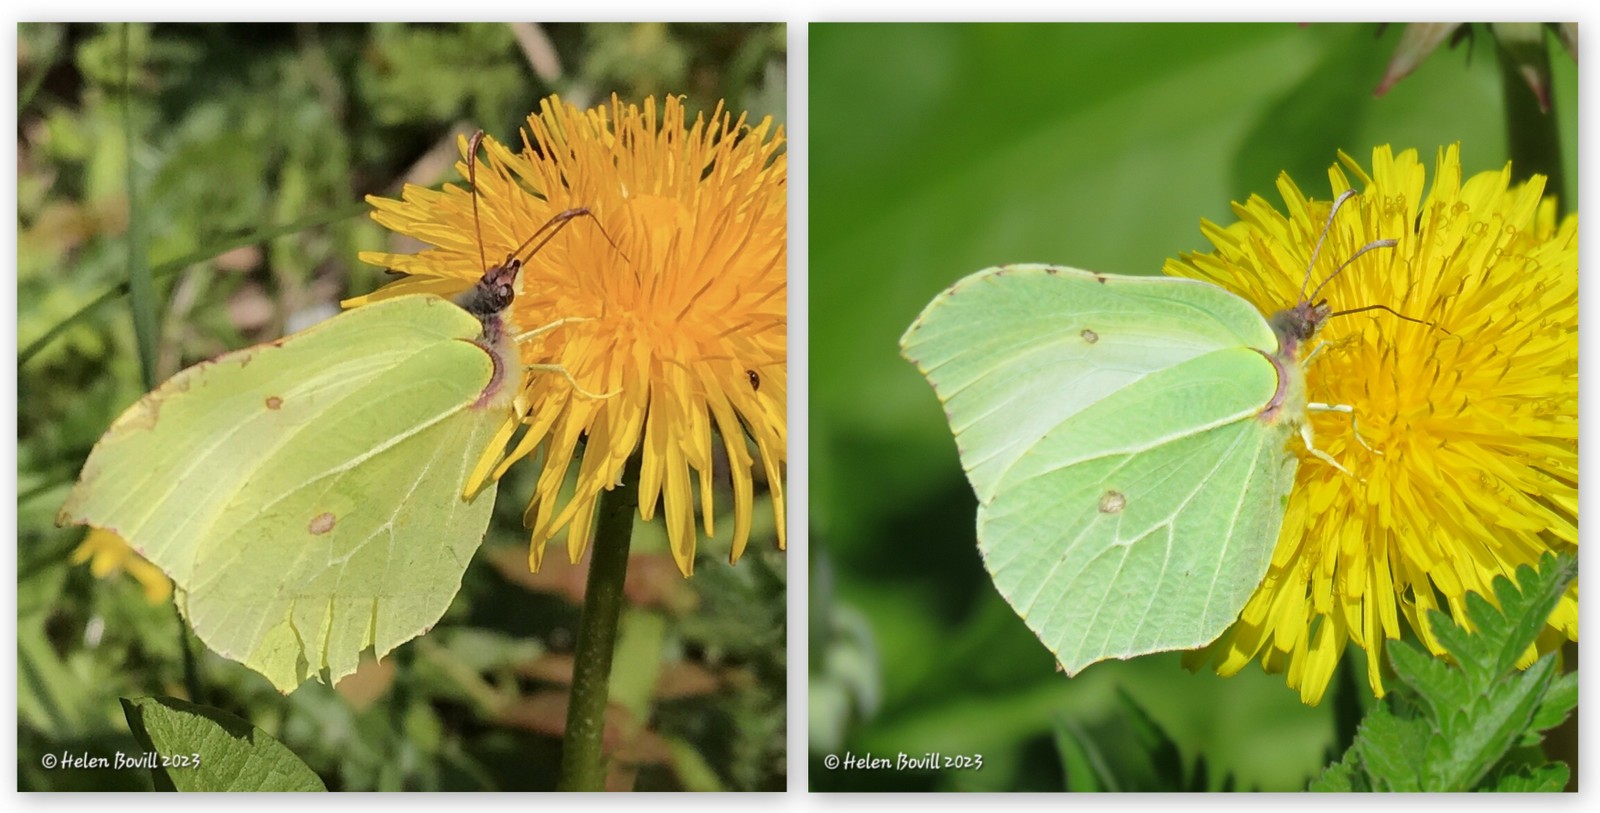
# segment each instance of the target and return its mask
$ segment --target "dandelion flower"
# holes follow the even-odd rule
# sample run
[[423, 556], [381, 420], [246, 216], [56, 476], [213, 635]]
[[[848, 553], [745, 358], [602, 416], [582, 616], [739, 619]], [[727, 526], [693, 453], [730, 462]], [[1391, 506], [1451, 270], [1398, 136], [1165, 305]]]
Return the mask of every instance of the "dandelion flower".
[[[1577, 217], [1556, 218], [1556, 200], [1543, 197], [1544, 177], [1513, 185], [1510, 167], [1463, 180], [1457, 145], [1439, 151], [1430, 190], [1415, 150], [1396, 155], [1386, 146], [1374, 149], [1371, 175], [1347, 154], [1329, 171], [1333, 194], [1354, 187], [1362, 196], [1341, 209], [1319, 257], [1312, 286], [1373, 240], [1396, 239], [1398, 246], [1366, 253], [1323, 291], [1335, 311], [1379, 304], [1429, 324], [1406, 321], [1380, 309], [1331, 318], [1317, 338], [1327, 346], [1306, 371], [1310, 400], [1352, 406], [1356, 416], [1312, 413], [1317, 444], [1355, 474], [1350, 477], [1299, 449], [1300, 464], [1269, 573], [1231, 628], [1212, 645], [1187, 656], [1191, 668], [1211, 659], [1219, 673], [1230, 676], [1258, 657], [1267, 671], [1283, 671], [1306, 704], [1318, 703], [1348, 642], [1365, 650], [1369, 683], [1381, 697], [1383, 641], [1401, 637], [1403, 623], [1436, 655], [1444, 652], [1425, 620], [1427, 611], [1441, 608], [1465, 623], [1465, 594], [1474, 591], [1493, 601], [1490, 581], [1553, 550], [1575, 551], [1577, 543]], [[1271, 313], [1296, 301], [1313, 245], [1328, 215], [1328, 202], [1311, 202], [1286, 175], [1277, 181], [1287, 215], [1257, 196], [1233, 208], [1240, 221], [1228, 227], [1202, 223], [1215, 251], [1167, 261], [1165, 273], [1211, 281]], [[1577, 589], [1574, 583], [1519, 666], [1577, 636]]]
[[158, 567], [143, 558], [129, 546], [127, 542], [113, 532], [93, 527], [71, 555], [71, 563], [76, 564], [89, 563], [91, 572], [95, 577], [104, 579], [120, 572], [126, 572], [136, 580], [142, 587], [146, 600], [152, 604], [163, 604], [172, 596], [172, 582]]
[[[408, 293], [458, 294], [479, 279], [487, 263], [499, 263], [558, 213], [582, 207], [595, 219], [575, 218], [523, 265], [508, 321], [515, 336], [566, 320], [558, 328], [518, 343], [523, 362], [532, 365], [560, 365], [571, 377], [539, 371], [526, 377], [516, 407], [487, 458], [499, 462], [483, 474], [498, 479], [512, 463], [532, 456], [542, 466], [525, 520], [532, 530], [529, 567], [538, 570], [548, 541], [565, 528], [570, 560], [578, 562], [591, 534], [598, 496], [619, 483], [629, 458], [638, 450], [640, 514], [648, 521], [661, 506], [673, 556], [684, 575], [691, 574], [697, 536], [696, 505], [706, 534], [713, 534], [714, 431], [726, 452], [734, 492], [733, 560], [747, 544], [753, 508], [753, 443], [772, 495], [780, 548], [784, 545], [782, 482], [786, 443], [786, 162], [784, 130], [767, 118], [750, 127], [742, 114], [735, 121], [722, 106], [688, 124], [679, 98], [624, 105], [617, 100], [582, 112], [552, 95], [528, 119], [520, 153], [485, 137], [485, 158], [476, 169], [481, 255], [470, 189], [448, 185], [442, 192], [408, 185], [399, 201], [371, 197], [376, 222], [434, 246], [413, 256], [366, 251], [360, 259], [410, 276], [352, 304]], [[576, 487], [563, 499], [563, 485], [576, 458]]]

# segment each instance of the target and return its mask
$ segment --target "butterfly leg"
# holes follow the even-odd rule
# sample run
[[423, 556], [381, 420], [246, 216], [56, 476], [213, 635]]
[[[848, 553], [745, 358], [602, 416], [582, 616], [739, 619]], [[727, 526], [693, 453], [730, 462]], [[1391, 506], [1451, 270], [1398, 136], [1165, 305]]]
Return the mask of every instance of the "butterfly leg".
[[539, 337], [565, 325], [589, 321], [593, 321], [593, 317], [566, 317], [520, 334], [514, 337], [516, 341], [520, 342]]
[[1302, 369], [1308, 368], [1311, 362], [1322, 353], [1327, 346], [1327, 342], [1318, 342], [1311, 351], [1300, 363]]
[[1313, 434], [1310, 421], [1302, 422], [1300, 433], [1307, 450], [1313, 455], [1326, 462], [1344, 474], [1354, 477], [1352, 473], [1328, 454], [1314, 445]]
[[602, 394], [598, 394], [588, 390], [581, 386], [564, 366], [555, 364], [529, 364], [525, 369], [531, 372], [550, 372], [557, 373], [564, 377], [577, 392], [589, 398], [600, 400], [609, 398], [619, 393], [621, 389]]
[[1366, 442], [1359, 429], [1358, 417], [1350, 405], [1333, 405], [1315, 402], [1309, 402], [1306, 407], [1308, 411], [1337, 412], [1347, 414], [1351, 417], [1352, 431], [1359, 444], [1375, 455], [1382, 456], [1383, 452], [1374, 448]]

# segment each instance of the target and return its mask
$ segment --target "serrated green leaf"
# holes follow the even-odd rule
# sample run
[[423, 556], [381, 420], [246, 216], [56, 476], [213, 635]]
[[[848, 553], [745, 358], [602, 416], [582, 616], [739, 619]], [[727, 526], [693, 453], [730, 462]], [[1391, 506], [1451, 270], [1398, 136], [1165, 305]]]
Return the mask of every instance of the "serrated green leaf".
[[1502, 576], [1492, 583], [1499, 606], [1473, 593], [1466, 597], [1467, 614], [1475, 631], [1471, 633], [1440, 612], [1429, 615], [1436, 635], [1452, 659], [1436, 659], [1414, 645], [1397, 643], [1386, 648], [1400, 685], [1364, 721], [1349, 752], [1310, 784], [1313, 790], [1395, 790], [1463, 791], [1477, 789], [1545, 789], [1568, 774], [1567, 767], [1552, 771], [1536, 747], [1540, 737], [1528, 735], [1562, 723], [1577, 702], [1576, 675], [1556, 677], [1557, 655], [1549, 654], [1525, 670], [1515, 670], [1516, 661], [1544, 629], [1550, 614], [1577, 572], [1571, 556], [1545, 556], [1537, 571], [1528, 566], [1517, 570], [1520, 588]]
[[1496, 776], [1491, 785], [1482, 790], [1498, 792], [1559, 792], [1565, 788], [1570, 774], [1568, 767], [1560, 761], [1539, 766], [1528, 766]]
[[[1407, 642], [1397, 642], [1387, 647], [1390, 662], [1398, 679], [1408, 688], [1416, 692], [1411, 697], [1436, 717], [1440, 717], [1471, 702], [1476, 694], [1460, 671], [1452, 668], [1444, 661]], [[1437, 631], [1447, 617], [1440, 613], [1435, 613], [1434, 624]]]
[[1353, 749], [1371, 779], [1374, 790], [1405, 792], [1422, 790], [1422, 785], [1417, 756], [1423, 753], [1431, 733], [1426, 721], [1398, 717], [1385, 706], [1378, 706], [1363, 723]]
[[1553, 675], [1554, 657], [1546, 656], [1525, 671], [1507, 677], [1487, 695], [1476, 702], [1465, 713], [1442, 718], [1441, 738], [1448, 758], [1431, 760], [1425, 767], [1425, 790], [1456, 791], [1472, 789], [1515, 744], [1529, 724]]
[[158, 786], [183, 791], [287, 791], [291, 792], [326, 791], [323, 781], [288, 748], [247, 721], [220, 710], [166, 697], [122, 698], [126, 718], [136, 738], [154, 753], [156, 764], [150, 767]]
[[1365, 786], [1364, 777], [1355, 761], [1355, 753], [1353, 749], [1346, 752], [1345, 758], [1326, 767], [1323, 772], [1310, 782], [1307, 789], [1313, 792], [1351, 792], [1370, 789]]
[[1429, 618], [1439, 644], [1453, 657], [1467, 683], [1474, 689], [1482, 687], [1500, 673], [1497, 667], [1497, 648], [1491, 642], [1504, 634], [1504, 620], [1498, 609], [1477, 593], [1467, 593], [1463, 599], [1468, 617], [1476, 628], [1473, 632], [1458, 625], [1441, 611], [1429, 611]]
[[1530, 731], [1541, 732], [1562, 724], [1578, 704], [1578, 677], [1575, 671], [1553, 678], [1530, 724]]
[[1497, 671], [1503, 673], [1511, 670], [1524, 653], [1533, 645], [1546, 625], [1549, 617], [1577, 573], [1576, 558], [1545, 556], [1540, 560], [1538, 572], [1525, 565], [1517, 568], [1516, 577], [1521, 590], [1507, 580], [1496, 578], [1493, 585], [1502, 610], [1494, 614], [1504, 619], [1509, 631], [1498, 652]]

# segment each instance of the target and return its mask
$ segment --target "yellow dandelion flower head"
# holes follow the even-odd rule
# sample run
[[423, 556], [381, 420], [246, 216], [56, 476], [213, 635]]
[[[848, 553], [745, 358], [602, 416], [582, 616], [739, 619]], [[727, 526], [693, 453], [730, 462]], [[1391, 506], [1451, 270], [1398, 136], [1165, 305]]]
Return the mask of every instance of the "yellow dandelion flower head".
[[153, 604], [163, 604], [172, 596], [172, 581], [157, 567], [142, 557], [123, 539], [114, 532], [98, 528], [92, 528], [69, 558], [73, 564], [89, 564], [91, 573], [98, 578], [104, 579], [125, 571], [140, 584], [147, 601]]
[[[759, 455], [772, 499], [780, 548], [784, 545], [782, 481], [786, 444], [786, 159], [784, 130], [768, 117], [753, 126], [722, 108], [688, 122], [680, 98], [624, 105], [614, 95], [609, 104], [581, 111], [552, 95], [527, 120], [520, 152], [487, 137], [476, 171], [477, 225], [472, 190], [448, 184], [441, 192], [408, 185], [399, 201], [371, 197], [378, 223], [435, 246], [414, 255], [364, 252], [360, 259], [407, 274], [407, 278], [348, 304], [408, 293], [460, 294], [546, 226], [553, 237], [524, 260], [507, 320], [529, 373], [491, 459], [499, 462], [487, 475], [498, 478], [511, 464], [538, 451], [542, 466], [525, 520], [532, 529], [530, 567], [538, 569], [546, 542], [565, 528], [571, 561], [578, 562], [590, 536], [599, 494], [620, 482], [626, 462], [638, 452], [640, 516], [649, 521], [662, 506], [671, 549], [683, 574], [691, 574], [696, 543], [696, 504], [707, 536], [713, 534], [714, 431], [721, 437], [734, 492], [733, 560], [747, 544], [753, 508], [754, 458]], [[563, 485], [577, 457], [576, 488], [563, 500]], [[556, 218], [581, 207], [593, 217]]]
[[[1360, 194], [1338, 211], [1311, 276], [1312, 288], [1363, 247], [1384, 238], [1398, 241], [1392, 249], [1368, 250], [1320, 292], [1336, 312], [1313, 342], [1326, 345], [1305, 370], [1310, 401], [1353, 406], [1354, 416], [1312, 412], [1316, 444], [1353, 473], [1348, 476], [1293, 444], [1301, 459], [1269, 573], [1232, 627], [1215, 643], [1188, 656], [1191, 667], [1212, 659], [1219, 674], [1231, 675], [1257, 657], [1269, 671], [1283, 671], [1305, 703], [1318, 703], [1348, 642], [1365, 650], [1371, 688], [1382, 696], [1382, 642], [1402, 635], [1402, 620], [1433, 653], [1443, 653], [1425, 618], [1440, 607], [1465, 624], [1465, 593], [1476, 592], [1493, 601], [1490, 581], [1553, 550], [1575, 551], [1577, 543], [1577, 216], [1557, 219], [1557, 201], [1544, 196], [1542, 175], [1514, 185], [1510, 166], [1463, 180], [1458, 145], [1439, 150], [1430, 190], [1415, 150], [1395, 154], [1386, 145], [1373, 150], [1371, 174], [1343, 152], [1329, 174], [1334, 196], [1352, 188]], [[1287, 214], [1257, 196], [1233, 208], [1240, 222], [1224, 227], [1206, 221], [1201, 228], [1216, 251], [1167, 261], [1165, 273], [1208, 281], [1240, 295], [1268, 314], [1296, 303], [1315, 244], [1329, 217], [1330, 201], [1311, 202], [1285, 174], [1277, 182]], [[1575, 582], [1520, 665], [1578, 635]]]

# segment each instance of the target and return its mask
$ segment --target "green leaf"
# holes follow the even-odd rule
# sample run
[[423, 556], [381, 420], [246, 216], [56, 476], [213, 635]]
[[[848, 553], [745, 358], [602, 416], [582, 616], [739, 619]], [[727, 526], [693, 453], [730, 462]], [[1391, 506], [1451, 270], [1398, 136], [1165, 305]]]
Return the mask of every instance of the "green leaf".
[[1187, 766], [1176, 741], [1131, 695], [1118, 690], [1119, 712], [1087, 728], [1067, 719], [1058, 719], [1054, 727], [1054, 736], [1068, 790], [1155, 792], [1229, 790], [1236, 784], [1233, 775], [1223, 774], [1216, 789], [1211, 786], [1210, 772], [1202, 754], [1191, 769]]
[[1422, 753], [1430, 733], [1424, 721], [1397, 716], [1386, 707], [1380, 706], [1370, 713], [1358, 733], [1356, 744], [1352, 747], [1366, 772], [1371, 777], [1373, 790], [1408, 792], [1422, 789], [1417, 756]]
[[[1497, 667], [1500, 672], [1509, 671], [1529, 648], [1533, 646], [1546, 625], [1547, 620], [1566, 591], [1567, 584], [1577, 577], [1577, 560], [1572, 558], [1564, 558], [1552, 565], [1546, 556], [1538, 572], [1525, 564], [1516, 569], [1517, 582], [1525, 586], [1520, 594], [1516, 585], [1502, 578], [1495, 579], [1493, 586], [1504, 613], [1485, 607], [1480, 613], [1485, 622], [1503, 622], [1509, 625], [1505, 641], [1499, 649]], [[1515, 609], [1520, 599], [1522, 610]], [[1473, 615], [1475, 622], [1481, 616]]]
[[1439, 735], [1430, 744], [1425, 783], [1428, 790], [1472, 789], [1518, 741], [1528, 726], [1553, 673], [1555, 658], [1547, 655], [1530, 668], [1490, 689], [1470, 707], [1442, 717]]
[[1054, 738], [1060, 758], [1067, 790], [1075, 792], [1113, 792], [1119, 790], [1114, 773], [1110, 770], [1105, 757], [1091, 737], [1076, 723], [1068, 719], [1059, 719], [1054, 729]]
[[1481, 789], [1499, 792], [1560, 792], [1566, 787], [1570, 774], [1569, 768], [1565, 764], [1557, 762], [1535, 767], [1525, 767], [1497, 775], [1489, 786]]
[[1354, 749], [1346, 752], [1345, 758], [1328, 766], [1324, 771], [1309, 784], [1308, 790], [1315, 792], [1346, 792], [1371, 790], [1365, 783], [1365, 776], [1360, 770]]
[[219, 710], [168, 697], [122, 698], [121, 702], [131, 731], [152, 752], [146, 756], [158, 788], [183, 791], [307, 792], [327, 790], [321, 779], [284, 745], [243, 719]]
[[1526, 566], [1517, 569], [1520, 587], [1501, 576], [1491, 584], [1499, 607], [1473, 593], [1465, 598], [1472, 633], [1442, 613], [1431, 613], [1430, 623], [1451, 659], [1436, 658], [1412, 644], [1396, 642], [1387, 649], [1399, 686], [1364, 719], [1350, 750], [1311, 785], [1314, 790], [1374, 789], [1399, 791], [1546, 790], [1563, 788], [1569, 771], [1565, 765], [1547, 764], [1537, 746], [1541, 732], [1562, 723], [1577, 704], [1577, 674], [1557, 676], [1558, 656], [1551, 652], [1523, 671], [1515, 668], [1516, 661], [1536, 640], [1577, 571], [1573, 557], [1546, 555], [1537, 571]]
[[1529, 726], [1530, 732], [1541, 732], [1562, 724], [1576, 707], [1578, 702], [1578, 676], [1575, 671], [1553, 678]]

